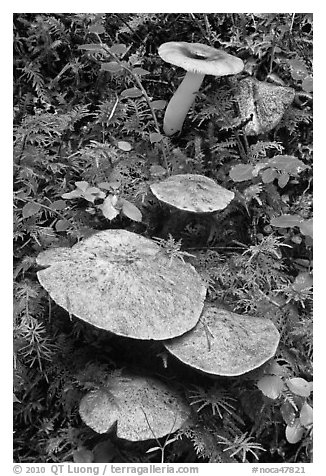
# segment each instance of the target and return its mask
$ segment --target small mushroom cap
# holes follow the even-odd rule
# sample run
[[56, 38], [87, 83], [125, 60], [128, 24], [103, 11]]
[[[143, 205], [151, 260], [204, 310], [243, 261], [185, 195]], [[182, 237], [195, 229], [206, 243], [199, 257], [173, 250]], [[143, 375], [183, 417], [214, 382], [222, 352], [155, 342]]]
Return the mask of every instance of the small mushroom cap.
[[154, 195], [161, 201], [182, 210], [191, 212], [204, 213], [210, 213], [215, 211], [222, 210], [229, 204], [234, 197], [234, 193], [215, 183], [215, 181], [202, 175], [194, 174], [179, 174], [170, 177], [160, 182], [152, 184], [150, 187]]
[[250, 371], [260, 366], [271, 358], [275, 354], [279, 341], [280, 336], [274, 324], [268, 319], [261, 318], [238, 314], [211, 306], [206, 306], [201, 318], [195, 328], [182, 336], [165, 342], [164, 344], [168, 351], [184, 363], [205, 373], [224, 376], [237, 376]]
[[244, 64], [242, 60], [223, 51], [200, 43], [174, 42], [168, 42], [161, 45], [158, 50], [158, 54], [164, 61], [183, 68], [184, 70], [196, 73], [213, 75], [216, 76], [223, 76], [236, 74], [242, 71], [244, 67]]
[[37, 273], [39, 281], [55, 302], [72, 314], [93, 325], [119, 335], [132, 338], [162, 340], [183, 334], [196, 325], [202, 310], [206, 293], [206, 288], [194, 267], [177, 259], [171, 260], [159, 246], [151, 240], [124, 230], [107, 230], [98, 233], [70, 248], [58, 248], [40, 253], [37, 259], [38, 264], [47, 267]]
[[128, 376], [112, 376], [109, 386], [100, 388], [85, 395], [80, 402], [79, 411], [82, 420], [97, 433], [107, 433], [117, 422], [117, 437], [132, 441], [143, 441], [155, 438], [160, 438], [177, 430], [183, 425], [190, 415], [189, 407], [176, 390], [153, 378], [127, 375]]

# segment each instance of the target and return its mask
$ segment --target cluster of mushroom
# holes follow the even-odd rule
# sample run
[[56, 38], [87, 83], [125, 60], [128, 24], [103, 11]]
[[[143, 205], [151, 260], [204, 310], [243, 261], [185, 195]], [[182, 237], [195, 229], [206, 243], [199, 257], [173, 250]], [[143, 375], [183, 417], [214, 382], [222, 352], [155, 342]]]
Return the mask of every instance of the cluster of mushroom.
[[[279, 334], [272, 322], [267, 319], [243, 316], [205, 304], [206, 288], [194, 267], [180, 260], [171, 260], [157, 243], [134, 233], [123, 230], [107, 230], [99, 232], [70, 248], [50, 249], [39, 254], [36, 262], [43, 268], [38, 273], [38, 279], [55, 302], [77, 317], [97, 327], [118, 335], [135, 339], [154, 340], [162, 341], [167, 350], [185, 364], [211, 375], [235, 376], [245, 373], [260, 366], [274, 355], [279, 341]], [[121, 377], [112, 377], [109, 387], [100, 388], [85, 395], [80, 404], [80, 414], [85, 423], [99, 433], [106, 433], [117, 423], [117, 437], [137, 441], [160, 437], [175, 431], [183, 425], [189, 416], [189, 408], [175, 389], [152, 378], [126, 374]], [[202, 213], [213, 213], [226, 207], [235, 195], [205, 176], [185, 174], [173, 176], [151, 186], [152, 192], [161, 200], [186, 211]]]

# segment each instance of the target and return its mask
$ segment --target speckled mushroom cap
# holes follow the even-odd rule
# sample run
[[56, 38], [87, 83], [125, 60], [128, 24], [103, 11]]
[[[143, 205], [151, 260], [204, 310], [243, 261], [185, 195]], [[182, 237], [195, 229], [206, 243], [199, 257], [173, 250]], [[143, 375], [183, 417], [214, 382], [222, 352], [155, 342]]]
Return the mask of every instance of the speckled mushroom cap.
[[200, 213], [210, 213], [215, 211], [222, 210], [229, 204], [234, 197], [234, 193], [215, 183], [215, 181], [202, 175], [194, 174], [180, 174], [169, 177], [161, 182], [152, 184], [150, 187], [154, 195], [161, 201], [182, 210]]
[[169, 63], [183, 68], [184, 70], [192, 72], [217, 76], [222, 76], [236, 74], [242, 71], [244, 67], [244, 64], [242, 60], [221, 50], [199, 43], [175, 42], [168, 42], [161, 45], [158, 50], [159, 56], [165, 61]]
[[244, 121], [252, 115], [252, 119], [244, 126], [244, 130], [247, 135], [255, 135], [267, 132], [275, 128], [282, 118], [286, 109], [293, 101], [295, 96], [295, 92], [293, 88], [281, 86], [265, 82], [258, 81], [254, 78], [249, 77], [238, 81], [236, 97], [239, 108], [240, 118]]
[[98, 233], [70, 248], [57, 248], [40, 253], [37, 259], [38, 265], [47, 267], [37, 273], [39, 281], [55, 302], [72, 314], [93, 325], [119, 335], [133, 338], [161, 340], [181, 335], [196, 325], [203, 307], [206, 289], [199, 275], [191, 265], [177, 260], [171, 260], [159, 246], [151, 240], [124, 230], [107, 230]]
[[174, 389], [153, 378], [128, 375], [130, 376], [112, 376], [109, 386], [100, 388], [85, 395], [80, 402], [79, 412], [83, 421], [97, 433], [107, 433], [117, 421], [117, 437], [132, 441], [142, 441], [155, 438], [160, 438], [177, 430], [184, 424], [190, 415], [189, 407], [178, 392]]
[[275, 354], [279, 341], [280, 336], [275, 326], [270, 320], [246, 315], [241, 315], [211, 306], [205, 306], [202, 316], [199, 322], [195, 328], [182, 336], [164, 343], [168, 351], [184, 363], [205, 373], [224, 376], [235, 376], [243, 374], [260, 366], [267, 361]]

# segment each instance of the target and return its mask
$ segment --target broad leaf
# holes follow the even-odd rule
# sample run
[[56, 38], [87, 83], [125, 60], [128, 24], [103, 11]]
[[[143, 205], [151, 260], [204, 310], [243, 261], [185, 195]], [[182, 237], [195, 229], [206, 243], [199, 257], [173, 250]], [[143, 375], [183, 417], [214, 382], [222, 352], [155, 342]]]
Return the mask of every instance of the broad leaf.
[[80, 190], [76, 189], [72, 191], [67, 193], [62, 194], [61, 197], [65, 199], [70, 199], [79, 198], [83, 196], [83, 192]]
[[295, 215], [285, 214], [278, 217], [273, 218], [270, 223], [272, 226], [284, 228], [299, 226], [303, 220], [299, 215]]
[[50, 206], [51, 209], [60, 211], [61, 210], [65, 209], [67, 205], [65, 201], [63, 200], [55, 200]]
[[308, 76], [303, 80], [302, 84], [302, 88], [304, 91], [309, 93], [313, 91], [313, 78], [309, 76]]
[[24, 219], [28, 218], [38, 213], [42, 207], [41, 206], [40, 204], [30, 202], [26, 204], [25, 204], [22, 210], [22, 215]]
[[116, 55], [120, 56], [124, 54], [127, 50], [128, 49], [126, 45], [124, 44], [116, 44], [109, 48], [110, 52]]
[[287, 425], [292, 426], [294, 423], [296, 418], [296, 414], [297, 414], [296, 410], [293, 406], [289, 401], [286, 401], [281, 405], [280, 410], [284, 421]]
[[123, 91], [122, 90], [121, 97], [126, 98], [135, 98], [143, 96], [141, 90], [135, 87], [132, 88], [127, 89]]
[[286, 384], [290, 391], [297, 395], [304, 397], [309, 397], [312, 390], [312, 382], [307, 382], [305, 379], [298, 377], [295, 378], [287, 379]]
[[280, 171], [288, 173], [295, 176], [301, 172], [308, 168], [302, 161], [293, 156], [287, 155], [277, 155], [270, 159], [269, 159], [267, 163], [269, 167], [272, 167]]
[[263, 392], [263, 394], [269, 398], [273, 399], [277, 399], [280, 395], [284, 387], [284, 385], [283, 381], [279, 376], [271, 375], [266, 375], [261, 378], [257, 383], [258, 388]]
[[88, 27], [89, 32], [91, 33], [100, 34], [98, 35], [105, 33], [105, 28], [100, 24], [93, 24]]
[[268, 168], [264, 170], [263, 170], [261, 174], [262, 180], [265, 183], [270, 183], [274, 181], [274, 179], [278, 177], [278, 175], [277, 171], [272, 168]]
[[288, 425], [287, 426], [285, 432], [286, 438], [289, 443], [294, 444], [298, 443], [301, 439], [305, 431], [300, 422], [300, 418], [297, 418], [292, 426]]
[[156, 101], [151, 101], [151, 105], [153, 108], [154, 109], [158, 110], [162, 110], [166, 107], [167, 101], [163, 100], [154, 100]]
[[313, 410], [311, 406], [305, 402], [302, 407], [301, 409], [300, 416], [300, 421], [301, 425], [305, 427], [309, 427], [312, 425], [313, 421]]
[[121, 199], [122, 206], [122, 210], [123, 214], [129, 218], [134, 221], [141, 222], [142, 220], [142, 215], [139, 209], [133, 204], [127, 200], [125, 199]]
[[117, 146], [120, 150], [128, 152], [128, 151], [132, 150], [132, 147], [130, 143], [125, 141], [118, 141], [117, 144]]
[[140, 67], [136, 67], [132, 69], [132, 72], [137, 75], [140, 76], [144, 76], [150, 74], [150, 72]]
[[83, 50], [89, 51], [97, 53], [103, 53], [104, 51], [103, 47], [99, 44], [85, 44], [79, 46], [78, 49]]
[[280, 188], [284, 188], [287, 184], [289, 180], [290, 177], [288, 173], [284, 172], [282, 174], [278, 176], [278, 184]]
[[253, 172], [254, 168], [252, 165], [248, 164], [240, 164], [233, 167], [232, 167], [229, 174], [232, 180], [236, 182], [240, 182], [252, 179], [253, 177]]
[[109, 73], [114, 73], [119, 72], [123, 70], [122, 66], [117, 62], [116, 61], [112, 61], [110, 62], [101, 64], [101, 70], [111, 72]]
[[300, 226], [300, 230], [303, 235], [306, 236], [313, 238], [313, 218], [310, 218], [312, 219], [302, 221], [299, 226]]
[[113, 196], [109, 195], [99, 207], [101, 210], [105, 218], [106, 218], [111, 221], [112, 220], [118, 215], [119, 215], [119, 210], [116, 209], [112, 203], [112, 200]]
[[67, 230], [71, 225], [69, 221], [67, 220], [61, 219], [57, 221], [55, 227], [57, 232], [62, 232]]
[[76, 187], [84, 192], [86, 191], [89, 186], [90, 186], [88, 182], [84, 181], [78, 181], [80, 182], [75, 182], [75, 185]]
[[150, 133], [149, 138], [151, 143], [155, 143], [160, 142], [163, 138], [163, 137], [160, 133], [154, 132], [155, 133]]

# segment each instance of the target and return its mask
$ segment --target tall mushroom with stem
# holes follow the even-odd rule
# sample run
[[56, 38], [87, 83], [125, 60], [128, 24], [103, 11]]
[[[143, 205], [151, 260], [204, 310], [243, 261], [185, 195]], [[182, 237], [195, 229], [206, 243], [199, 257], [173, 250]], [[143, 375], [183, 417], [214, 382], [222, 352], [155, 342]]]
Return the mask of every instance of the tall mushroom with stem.
[[186, 75], [174, 94], [167, 107], [165, 114], [163, 128], [166, 135], [170, 136], [181, 130], [186, 116], [204, 79], [205, 75], [226, 76], [236, 74], [243, 70], [244, 64], [242, 60], [223, 51], [209, 46], [198, 43], [176, 42], [168, 42], [161, 45], [158, 50], [159, 56], [165, 61], [180, 67], [186, 70]]

